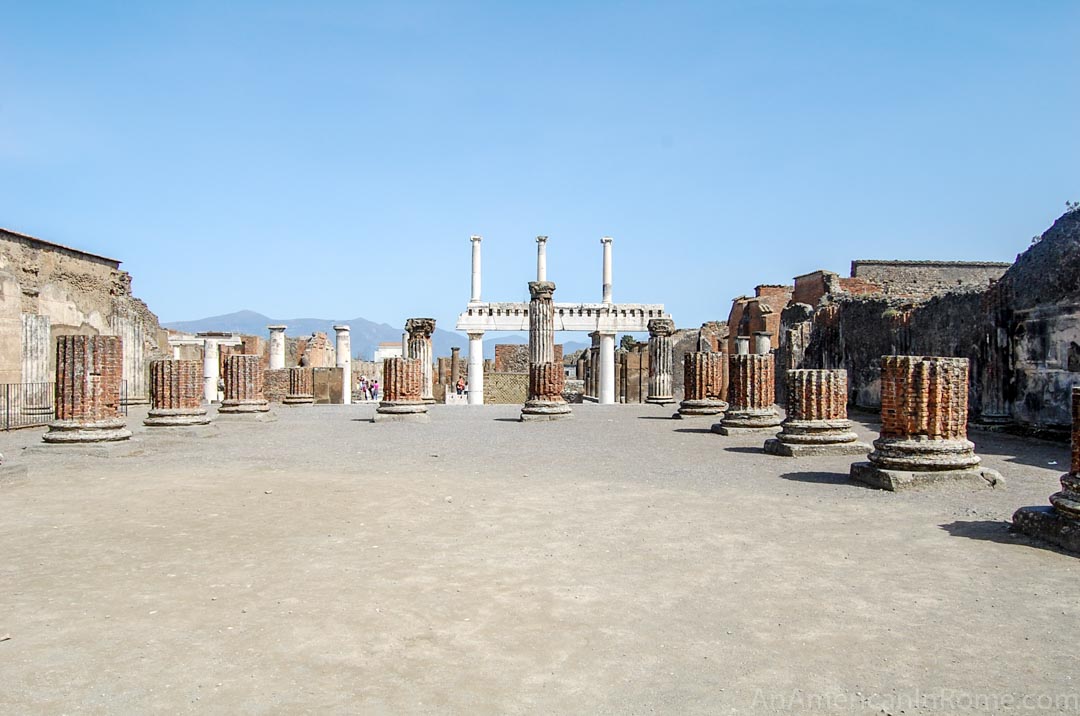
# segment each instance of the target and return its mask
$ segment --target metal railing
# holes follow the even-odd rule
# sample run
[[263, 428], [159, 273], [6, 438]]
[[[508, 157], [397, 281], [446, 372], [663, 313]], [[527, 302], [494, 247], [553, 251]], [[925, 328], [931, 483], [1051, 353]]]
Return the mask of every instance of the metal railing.
[[[0, 384], [0, 430], [5, 430], [46, 425], [54, 419], [55, 382], [43, 382], [41, 383], [14, 383]], [[125, 401], [128, 389], [126, 381], [122, 381], [120, 388], [121, 401], [117, 409], [122, 416], [128, 416], [128, 407]]]

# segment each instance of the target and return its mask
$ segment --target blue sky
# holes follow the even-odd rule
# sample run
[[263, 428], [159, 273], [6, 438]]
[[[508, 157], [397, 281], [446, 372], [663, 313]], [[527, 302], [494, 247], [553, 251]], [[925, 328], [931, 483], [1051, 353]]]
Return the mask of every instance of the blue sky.
[[726, 317], [732, 297], [821, 267], [847, 274], [851, 258], [1011, 260], [1080, 194], [1080, 2], [807, 2], [524, 3], [0, 2], [5, 47], [0, 62], [0, 226], [119, 258], [135, 278], [135, 290], [165, 322], [250, 308], [276, 317], [367, 318], [401, 325], [408, 316], [434, 316], [448, 329], [469, 296], [469, 234], [484, 235], [484, 298], [524, 301], [534, 271], [536, 234], [550, 235], [548, 264], [558, 300], [600, 300], [600, 236], [614, 236], [615, 300], [665, 303], [681, 327]]

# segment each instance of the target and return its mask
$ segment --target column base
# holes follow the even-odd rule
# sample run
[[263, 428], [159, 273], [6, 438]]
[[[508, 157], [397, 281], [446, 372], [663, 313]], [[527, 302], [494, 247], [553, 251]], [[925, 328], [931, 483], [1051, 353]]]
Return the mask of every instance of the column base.
[[312, 405], [314, 402], [313, 395], [304, 395], [299, 394], [295, 395], [286, 395], [282, 402], [285, 405], [295, 406], [302, 405]]
[[872, 443], [875, 449], [870, 458], [874, 465], [883, 469], [890, 470], [923, 472], [928, 471], [960, 471], [976, 468], [982, 460], [974, 454], [974, 444], [966, 439], [948, 440], [918, 436], [903, 438], [879, 438]]
[[816, 443], [812, 444], [800, 443], [788, 443], [779, 437], [765, 441], [763, 448], [765, 453], [779, 456], [794, 457], [828, 456], [833, 455], [865, 455], [873, 449], [868, 443], [856, 441], [833, 443]]
[[1054, 545], [1068, 551], [1080, 554], [1080, 520], [1067, 517], [1052, 507], [1035, 506], [1031, 507], [1021, 507], [1012, 517], [1013, 530]]
[[130, 406], [149, 405], [150, 401], [149, 397], [137, 396], [135, 397], [130, 397], [126, 398], [121, 401], [122, 405]]
[[948, 482], [966, 483], [973, 487], [986, 487], [997, 488], [1005, 486], [1004, 478], [996, 471], [988, 468], [978, 467], [958, 469], [910, 471], [882, 468], [871, 462], [856, 462], [850, 467], [850, 479], [872, 487], [889, 491], [898, 491], [918, 488]]
[[521, 422], [557, 420], [572, 417], [572, 410], [569, 404], [563, 401], [537, 401], [526, 401], [523, 407], [519, 418]]
[[726, 402], [714, 399], [707, 399], [703, 400], [685, 400], [681, 402], [678, 411], [671, 417], [678, 419], [706, 417], [714, 417], [718, 415], [722, 417], [724, 412], [728, 406]]
[[200, 408], [196, 409], [150, 409], [147, 418], [143, 421], [144, 425], [158, 427], [189, 426], [210, 424], [211, 420], [205, 409]]
[[396, 402], [382, 401], [376, 409], [372, 422], [412, 422], [425, 423], [430, 421], [427, 404], [421, 401]]
[[219, 414], [265, 413], [269, 411], [269, 403], [265, 400], [223, 400], [218, 410]]
[[647, 397], [644, 402], [649, 404], [664, 405], [674, 405], [677, 401], [671, 396], [660, 396], [656, 397]]
[[129, 439], [132, 434], [123, 419], [110, 420], [91, 422], [85, 422], [65, 420], [55, 421], [49, 424], [49, 431], [43, 435], [43, 442], [51, 444], [79, 444], [122, 441]]

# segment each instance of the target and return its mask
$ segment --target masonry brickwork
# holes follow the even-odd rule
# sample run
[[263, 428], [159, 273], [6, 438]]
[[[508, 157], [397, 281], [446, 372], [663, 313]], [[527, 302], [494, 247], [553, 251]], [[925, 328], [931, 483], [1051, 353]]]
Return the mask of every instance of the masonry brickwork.
[[854, 260], [851, 265], [851, 277], [877, 284], [886, 295], [923, 298], [959, 289], [986, 289], [990, 283], [999, 280], [1009, 267], [1009, 263], [989, 262], [909, 261]]
[[193, 360], [164, 359], [152, 361], [150, 365], [150, 395], [151, 407], [143, 424], [156, 427], [167, 426], [184, 426], [206, 424], [210, 421], [202, 404], [204, 393], [202, 367], [201, 361]]
[[234, 354], [227, 357], [223, 371], [224, 389], [224, 398], [219, 409], [219, 413], [257, 413], [266, 412], [270, 409], [265, 396], [265, 370], [260, 356], [251, 354]]
[[766, 453], [794, 457], [824, 455], [864, 455], [870, 451], [870, 445], [858, 441], [858, 436], [852, 430], [847, 414], [847, 372], [838, 369], [826, 370], [812, 370], [801, 369], [788, 371], [786, 382], [787, 390], [787, 414], [780, 433], [763, 445]]
[[119, 412], [122, 374], [122, 342], [119, 337], [108, 336], [66, 335], [56, 338], [55, 419], [43, 439], [50, 443], [94, 442], [127, 439], [132, 434], [125, 427]]

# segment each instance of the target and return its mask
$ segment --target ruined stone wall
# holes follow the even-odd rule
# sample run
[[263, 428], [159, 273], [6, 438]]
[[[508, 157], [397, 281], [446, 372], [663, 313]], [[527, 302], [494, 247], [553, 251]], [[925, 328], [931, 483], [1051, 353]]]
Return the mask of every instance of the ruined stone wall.
[[[495, 349], [494, 372], [499, 373], [528, 373], [529, 367], [529, 344], [496, 344]], [[555, 362], [561, 364], [563, 360], [563, 344], [555, 344], [554, 349]]]
[[1009, 267], [1008, 263], [988, 262], [907, 261], [855, 260], [851, 266], [851, 277], [876, 283], [888, 295], [912, 297], [927, 297], [951, 291], [967, 289], [985, 290], [992, 281], [999, 279]]

